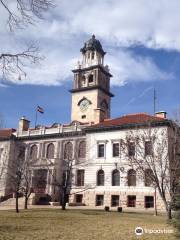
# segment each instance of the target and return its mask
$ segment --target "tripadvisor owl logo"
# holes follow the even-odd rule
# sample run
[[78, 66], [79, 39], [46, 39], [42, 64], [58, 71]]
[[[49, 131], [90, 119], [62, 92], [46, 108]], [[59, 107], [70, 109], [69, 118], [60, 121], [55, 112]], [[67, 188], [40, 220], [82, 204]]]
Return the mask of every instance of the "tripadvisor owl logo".
[[139, 227], [136, 227], [135, 230], [135, 234], [138, 235], [142, 235], [144, 232], [143, 228]]

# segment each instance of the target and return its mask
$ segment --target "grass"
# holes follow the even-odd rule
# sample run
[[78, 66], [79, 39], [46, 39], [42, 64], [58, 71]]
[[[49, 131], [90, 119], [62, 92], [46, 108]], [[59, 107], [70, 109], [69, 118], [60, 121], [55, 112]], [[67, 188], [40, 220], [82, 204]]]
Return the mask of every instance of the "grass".
[[13, 211], [0, 211], [0, 240], [76, 240], [107, 240], [134, 240], [139, 239], [164, 240], [168, 239], [169, 240], [174, 239], [173, 234], [146, 234], [137, 237], [134, 232], [135, 227], [139, 226], [150, 229], [171, 229], [172, 227], [168, 225], [164, 216], [160, 216], [156, 217], [150, 214], [134, 213], [126, 213], [110, 212], [87, 210], [68, 210], [64, 211], [57, 209], [32, 209], [25, 211], [22, 210], [18, 215]]

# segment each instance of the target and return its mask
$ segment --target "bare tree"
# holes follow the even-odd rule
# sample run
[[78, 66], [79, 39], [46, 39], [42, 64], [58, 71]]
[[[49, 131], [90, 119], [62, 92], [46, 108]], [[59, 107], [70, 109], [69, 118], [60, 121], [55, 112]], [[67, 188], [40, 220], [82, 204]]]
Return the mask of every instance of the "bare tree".
[[5, 78], [9, 78], [14, 76], [15, 75], [13, 74], [18, 75], [18, 80], [21, 80], [22, 77], [26, 77], [26, 72], [24, 71], [24, 67], [26, 67], [29, 63], [32, 64], [40, 63], [38, 62], [44, 58], [39, 56], [39, 48], [33, 43], [30, 44], [28, 44], [27, 49], [21, 52], [17, 53], [4, 53], [0, 54], [0, 68], [2, 72], [2, 76]]
[[48, 11], [50, 7], [54, 6], [53, 1], [51, 0], [14, 0], [10, 5], [10, 1], [0, 0], [0, 3], [6, 12], [8, 16], [7, 23], [9, 27], [9, 28], [12, 32], [15, 28], [21, 28], [26, 26], [26, 25], [35, 23], [36, 19], [34, 18], [38, 18], [43, 19], [43, 12]]
[[20, 196], [22, 183], [23, 179], [23, 167], [25, 156], [25, 151], [24, 146], [23, 146], [19, 143], [15, 143], [14, 141], [14, 145], [13, 158], [8, 164], [7, 169], [7, 181], [10, 189], [11, 189], [15, 196], [16, 202], [16, 207], [15, 205], [16, 211], [18, 214], [19, 212], [19, 203], [18, 201]]
[[[169, 219], [171, 218], [171, 207], [175, 194], [178, 182], [176, 169], [178, 169], [180, 164], [180, 159], [178, 153], [178, 148], [180, 136], [179, 129], [177, 125], [172, 123], [171, 127], [167, 128], [158, 127], [152, 127], [151, 123], [148, 123], [146, 128], [142, 129], [130, 130], [127, 134], [125, 140], [122, 141], [122, 148], [126, 155], [128, 162], [129, 166], [137, 172], [139, 177], [144, 180], [149, 182], [148, 186], [151, 186], [158, 190], [160, 196], [164, 203]], [[134, 152], [132, 153], [131, 143], [134, 143]]]
[[31, 186], [32, 180], [31, 182], [32, 176], [31, 166], [29, 160], [30, 159], [25, 159], [23, 171], [23, 181], [21, 189], [25, 199], [24, 202], [24, 209], [27, 209], [28, 207], [28, 201], [30, 196], [32, 192], [32, 184]]
[[0, 148], [0, 173], [1, 189], [5, 187], [3, 186], [2, 185], [4, 185], [3, 181], [4, 181], [6, 171], [7, 167], [6, 165], [7, 165], [8, 154], [8, 150], [5, 148]]
[[[54, 169], [52, 169], [53, 163], [51, 162], [47, 159], [47, 167], [52, 179], [50, 183], [52, 187], [58, 189], [60, 205], [62, 206], [62, 210], [66, 210], [66, 204], [71, 196], [86, 191], [86, 190], [95, 188], [95, 186], [84, 184], [84, 175], [82, 175], [82, 179], [80, 179], [81, 185], [77, 188], [79, 189], [74, 189], [74, 185], [75, 186], [77, 182], [76, 175], [76, 170], [83, 170], [88, 164], [88, 162], [86, 158], [86, 153], [88, 146], [87, 147], [85, 141], [86, 140], [78, 140], [74, 145], [69, 141], [65, 142], [62, 153], [62, 157], [61, 166], [58, 167], [54, 166]], [[81, 152], [83, 156], [79, 163], [79, 158], [80, 152]], [[84, 143], [85, 145], [83, 146], [80, 149], [80, 143]]]
[[27, 209], [28, 200], [30, 196], [31, 192], [31, 168], [29, 159], [25, 156], [26, 147], [24, 143], [19, 142], [15, 142], [15, 144], [12, 161], [8, 164], [7, 171], [8, 182], [10, 187], [14, 193], [16, 201], [16, 211], [18, 214], [19, 210], [19, 201], [18, 201], [20, 196], [24, 196], [25, 197], [25, 201], [24, 208]]
[[[16, 0], [10, 1], [0, 0], [0, 7], [6, 12], [7, 16], [7, 23], [9, 27], [10, 31], [14, 31], [17, 29], [25, 27], [30, 24], [34, 24], [38, 18], [43, 20], [43, 13], [53, 7], [53, 0]], [[38, 62], [43, 59], [39, 54], [39, 49], [35, 43], [30, 43], [25, 50], [18, 52], [6, 52], [0, 53], [0, 67], [2, 74], [3, 78], [8, 78], [15, 74], [18, 75], [18, 79], [21, 80], [22, 76], [27, 77], [23, 67], [27, 66], [30, 62], [30, 64], [34, 64]]]

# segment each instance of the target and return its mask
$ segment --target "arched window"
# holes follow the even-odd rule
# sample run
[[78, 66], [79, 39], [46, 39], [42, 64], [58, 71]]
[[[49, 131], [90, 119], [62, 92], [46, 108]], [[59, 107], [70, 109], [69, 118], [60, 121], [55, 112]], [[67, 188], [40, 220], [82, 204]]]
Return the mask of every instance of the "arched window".
[[95, 54], [93, 50], [92, 55], [92, 59], [94, 59]]
[[91, 73], [88, 78], [88, 82], [91, 83], [93, 82], [93, 75]]
[[84, 75], [82, 77], [81, 83], [81, 87], [85, 86], [86, 82], [86, 79]]
[[73, 144], [71, 142], [67, 142], [64, 147], [64, 159], [71, 160], [72, 160], [73, 154]]
[[18, 157], [18, 161], [21, 162], [25, 160], [25, 153], [26, 149], [25, 146], [20, 146], [19, 148]]
[[120, 174], [118, 170], [116, 168], [114, 171], [113, 169], [112, 176], [112, 186], [119, 186], [120, 184]]
[[37, 152], [38, 150], [37, 145], [32, 145], [30, 149], [30, 159], [34, 160], [37, 159]]
[[85, 158], [86, 154], [86, 142], [85, 141], [81, 141], [79, 144], [78, 155], [79, 158]]
[[136, 186], [136, 171], [132, 169], [131, 168], [128, 172], [128, 186]]
[[150, 169], [146, 169], [144, 173], [145, 186], [151, 186], [153, 181], [153, 171]]
[[98, 171], [97, 176], [97, 185], [100, 186], [104, 186], [104, 172], [102, 169]]
[[50, 159], [54, 158], [54, 145], [55, 144], [51, 143], [49, 145], [48, 143], [47, 149], [46, 156], [49, 160]]

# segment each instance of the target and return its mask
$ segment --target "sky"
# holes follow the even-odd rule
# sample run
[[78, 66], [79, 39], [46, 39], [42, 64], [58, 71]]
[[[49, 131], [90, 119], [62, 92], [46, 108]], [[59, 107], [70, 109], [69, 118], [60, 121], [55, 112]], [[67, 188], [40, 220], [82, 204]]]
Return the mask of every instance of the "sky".
[[[180, 82], [179, 78], [180, 74], [180, 13], [180, 1], [176, 0], [154, 0], [150, 1], [144, 0], [77, 0], [75, 1], [67, 0], [56, 1], [56, 6], [44, 14], [44, 19], [37, 21], [35, 25], [31, 25], [13, 32], [9, 32], [7, 24], [7, 15], [0, 4], [0, 54], [6, 52], [15, 53], [24, 49], [27, 43], [34, 42], [39, 45], [41, 54], [44, 58], [39, 65], [26, 65], [25, 68], [27, 75], [20, 80], [16, 72], [5, 80], [0, 73], [0, 114], [4, 121], [4, 126], [16, 128], [20, 117], [25, 116], [31, 121], [31, 126], [33, 126], [35, 121], [35, 111], [37, 105], [44, 107], [45, 114], [38, 114], [38, 124], [51, 125], [56, 122], [61, 123], [69, 123], [71, 110], [71, 95], [69, 91], [72, 87], [73, 77], [72, 69], [74, 68], [76, 63], [81, 57], [80, 49], [93, 33], [101, 43], [104, 49], [107, 53], [105, 56], [105, 64], [108, 64], [111, 72], [113, 76], [111, 80], [111, 91], [116, 96], [112, 99], [111, 108], [111, 117], [113, 118], [128, 114], [142, 112], [153, 114], [153, 89], [156, 89], [157, 96], [156, 111], [167, 111], [169, 118], [172, 118], [175, 110], [180, 108]], [[15, 8], [15, 0], [8, 0], [9, 6], [13, 11]]]

